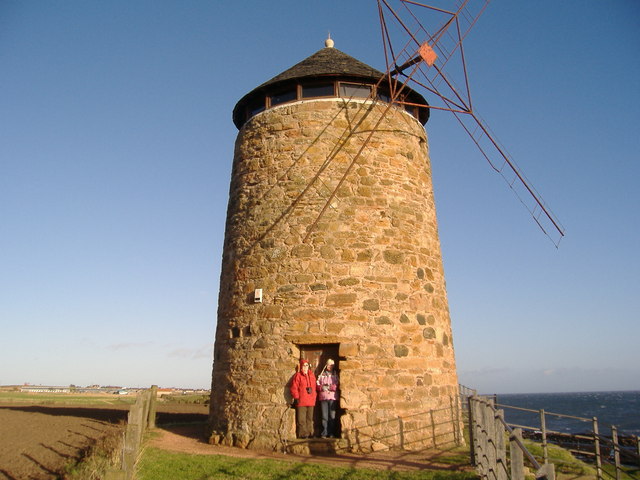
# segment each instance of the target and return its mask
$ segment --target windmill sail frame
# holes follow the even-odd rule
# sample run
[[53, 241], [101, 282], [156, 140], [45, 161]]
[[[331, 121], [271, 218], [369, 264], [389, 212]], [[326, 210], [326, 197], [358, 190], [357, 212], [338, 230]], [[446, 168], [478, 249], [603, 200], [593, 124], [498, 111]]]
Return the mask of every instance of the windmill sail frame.
[[[473, 106], [464, 50], [463, 41], [488, 5], [489, 0], [465, 0], [453, 11], [411, 0], [395, 0], [398, 5], [395, 9], [389, 0], [377, 0], [386, 66], [386, 74], [390, 84], [410, 85], [415, 90], [424, 89], [441, 101], [441, 105], [429, 105], [430, 109], [449, 111], [454, 115], [493, 169], [500, 174], [543, 231], [557, 247], [565, 234], [564, 227], [509, 154], [500, 144], [486, 124], [475, 111]], [[416, 9], [421, 9], [444, 17], [443, 23], [431, 33], [423, 24]], [[464, 82], [464, 88], [457, 88], [453, 80], [445, 72], [444, 68], [457, 55]], [[394, 48], [392, 27], [399, 29], [402, 47]], [[400, 15], [399, 9], [409, 18], [406, 22]], [[398, 95], [394, 102], [403, 103]]]

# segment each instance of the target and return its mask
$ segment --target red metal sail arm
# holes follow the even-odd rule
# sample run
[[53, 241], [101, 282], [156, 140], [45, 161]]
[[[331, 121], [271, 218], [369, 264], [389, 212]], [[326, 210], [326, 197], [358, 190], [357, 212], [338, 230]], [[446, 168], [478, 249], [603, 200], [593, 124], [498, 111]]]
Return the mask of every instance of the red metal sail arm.
[[565, 233], [563, 226], [540, 195], [528, 180], [512, 158], [498, 142], [480, 118], [473, 112], [461, 112], [451, 111], [471, 138], [490, 165], [506, 182], [520, 201], [530, 213], [538, 225], [557, 247]]
[[[455, 12], [411, 0], [396, 0], [409, 16], [408, 21], [403, 20], [398, 9], [393, 8], [390, 0], [378, 0], [378, 8], [383, 36], [383, 42], [389, 82], [402, 85], [398, 92], [410, 83], [416, 90], [423, 89], [440, 101], [440, 106], [430, 101], [430, 109], [451, 111], [494, 170], [500, 174], [543, 231], [557, 247], [564, 234], [564, 228], [512, 158], [498, 142], [486, 125], [474, 111], [472, 103], [463, 41], [486, 8], [490, 0], [462, 0]], [[443, 69], [458, 53], [464, 86], [459, 89]], [[425, 28], [415, 12], [415, 8], [423, 8], [444, 18], [440, 26], [429, 29]], [[385, 16], [388, 11], [390, 19], [395, 20], [403, 46], [400, 50], [394, 49], [392, 32]], [[475, 7], [475, 14], [469, 10]]]

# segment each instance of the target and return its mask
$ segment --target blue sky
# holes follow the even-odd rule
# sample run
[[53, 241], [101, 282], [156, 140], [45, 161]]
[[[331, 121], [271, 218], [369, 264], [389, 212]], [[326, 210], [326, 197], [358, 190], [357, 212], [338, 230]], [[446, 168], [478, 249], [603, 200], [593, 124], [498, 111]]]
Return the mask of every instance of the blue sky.
[[[236, 130], [230, 118], [234, 105], [246, 92], [322, 48], [329, 30], [337, 48], [381, 70], [385, 67], [374, 0], [187, 2], [151, 1], [107, 1], [24, 2], [5, 0], [0, 3], [0, 228], [0, 384], [99, 384], [209, 387], [221, 256], [231, 161]], [[448, 112], [434, 112], [427, 126], [459, 377], [464, 385], [496, 393], [640, 389], [640, 272], [639, 237], [640, 67], [636, 59], [640, 40], [640, 4], [632, 0], [496, 1], [492, 2], [465, 42], [474, 106], [566, 227], [566, 237], [556, 250]]]

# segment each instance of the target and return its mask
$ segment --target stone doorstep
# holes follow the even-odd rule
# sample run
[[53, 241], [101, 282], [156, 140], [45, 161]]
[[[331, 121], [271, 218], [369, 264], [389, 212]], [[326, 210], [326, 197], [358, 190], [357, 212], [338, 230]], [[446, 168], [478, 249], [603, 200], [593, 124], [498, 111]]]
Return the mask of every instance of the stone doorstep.
[[336, 453], [341, 451], [345, 451], [347, 447], [347, 443], [345, 439], [337, 438], [310, 438], [308, 439], [295, 439], [287, 440], [286, 451], [290, 453], [303, 455], [316, 454], [323, 454]]

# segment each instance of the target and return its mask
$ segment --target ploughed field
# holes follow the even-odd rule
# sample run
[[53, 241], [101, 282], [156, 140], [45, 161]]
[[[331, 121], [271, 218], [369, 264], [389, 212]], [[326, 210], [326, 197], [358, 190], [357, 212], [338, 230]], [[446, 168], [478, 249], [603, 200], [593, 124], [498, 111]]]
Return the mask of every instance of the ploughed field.
[[[107, 435], [123, 433], [130, 405], [120, 402], [109, 403], [106, 399], [97, 404], [92, 397], [84, 404], [75, 397], [72, 405], [63, 404], [64, 398], [54, 401], [38, 402], [36, 394], [26, 403], [17, 401], [5, 402], [0, 397], [0, 480], [51, 480], [59, 478], [66, 465], [74, 464], [82, 457], [89, 447]], [[160, 401], [157, 405], [157, 423], [182, 423], [206, 420], [208, 409], [206, 405], [192, 404], [164, 404]]]

